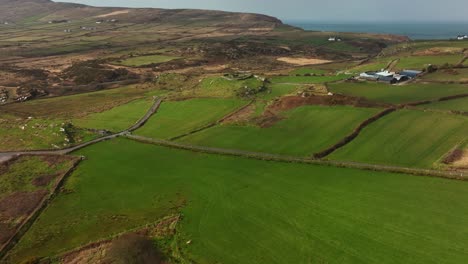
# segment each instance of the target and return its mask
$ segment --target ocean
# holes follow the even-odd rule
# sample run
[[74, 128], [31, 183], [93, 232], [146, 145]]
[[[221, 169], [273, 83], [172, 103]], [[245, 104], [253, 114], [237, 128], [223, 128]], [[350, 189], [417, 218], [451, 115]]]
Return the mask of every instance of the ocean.
[[344, 32], [380, 33], [402, 35], [407, 36], [414, 40], [435, 39], [452, 39], [457, 37], [457, 35], [468, 35], [468, 22], [464, 23], [382, 23], [365, 23], [321, 22], [285, 20], [284, 23], [301, 28], [305, 30], [321, 31]]

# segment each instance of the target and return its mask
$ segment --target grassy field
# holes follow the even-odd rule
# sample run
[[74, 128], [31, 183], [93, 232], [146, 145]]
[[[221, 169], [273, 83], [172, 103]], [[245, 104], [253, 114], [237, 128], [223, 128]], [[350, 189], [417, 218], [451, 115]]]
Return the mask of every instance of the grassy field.
[[327, 107], [325, 106], [303, 106], [284, 113], [281, 117], [283, 119], [269, 127], [263, 128], [253, 125], [220, 125], [181, 139], [182, 142], [197, 145], [245, 150], [259, 152], [304, 156], [309, 156], [326, 148], [332, 145], [351, 132], [358, 124], [376, 113], [379, 109], [363, 108], [358, 108], [346, 106]]
[[262, 86], [263, 82], [256, 78], [252, 77], [245, 80], [231, 80], [227, 78], [221, 77], [207, 77], [202, 80], [194, 89], [185, 90], [180, 94], [183, 96], [211, 97], [227, 98], [236, 96], [238, 91], [242, 88], [246, 87], [256, 89]]
[[120, 65], [128, 66], [133, 67], [143, 66], [153, 64], [162, 63], [177, 59], [179, 59], [179, 57], [163, 55], [150, 55], [146, 56], [139, 56], [126, 59], [117, 63]]
[[350, 77], [349, 75], [343, 74], [338, 74], [340, 75], [326, 76], [277, 76], [269, 78], [272, 83], [288, 83], [307, 84], [324, 83], [328, 82], [332, 82], [346, 79]]
[[330, 90], [334, 93], [338, 93], [352, 96], [369, 98], [368, 99], [377, 101], [397, 104], [429, 100], [454, 95], [468, 93], [468, 86], [459, 84], [419, 84], [421, 83], [404, 85], [390, 85], [385, 83], [369, 82], [363, 82], [353, 83], [344, 82], [340, 83], [332, 83], [328, 85]]
[[355, 73], [359, 73], [369, 71], [381, 71], [379, 70], [384, 69], [395, 59], [393, 58], [380, 58], [370, 62], [350, 68], [348, 71]]
[[450, 82], [468, 82], [468, 68], [463, 68], [465, 69], [449, 69], [445, 70], [443, 69], [433, 73], [424, 75], [423, 80], [435, 81]]
[[464, 97], [466, 98], [462, 98], [453, 100], [442, 101], [420, 106], [418, 107], [422, 108], [434, 109], [443, 110], [448, 110], [455, 111], [468, 112], [468, 97]]
[[163, 102], [157, 114], [150, 118], [150, 119], [144, 127], [136, 131], [137, 134], [150, 137], [168, 139], [186, 133], [209, 124], [216, 121], [245, 104], [247, 104], [247, 101], [232, 99], [191, 99], [182, 101]]
[[462, 263], [468, 258], [468, 215], [464, 213], [468, 210], [468, 184], [459, 181], [329, 167], [272, 162], [194, 153], [148, 145], [118, 138], [86, 148], [78, 153], [88, 157], [73, 174], [64, 186], [67, 192], [61, 193], [45, 211], [13, 251], [12, 261], [17, 263], [31, 256], [49, 256], [142, 224], [151, 223], [168, 214], [180, 210], [184, 217], [178, 228], [176, 239], [182, 257], [197, 263], [425, 263]]
[[82, 117], [92, 113], [101, 112], [126, 103], [138, 98], [144, 97], [150, 92], [152, 92], [151, 88], [144, 86], [133, 85], [120, 88], [80, 94], [62, 97], [58, 97], [46, 99], [28, 101], [20, 104], [11, 104], [0, 107], [0, 111], [4, 111], [18, 115], [28, 117], [59, 117], [63, 119], [70, 118]]
[[115, 132], [122, 131], [128, 128], [144, 116], [153, 103], [153, 101], [150, 97], [146, 99], [139, 99], [113, 108], [104, 112], [91, 114], [83, 118], [73, 120], [73, 123], [77, 126], [85, 128], [98, 129], [104, 129]]
[[426, 56], [419, 56], [401, 57], [393, 70], [402, 70], [406, 69], [421, 70], [431, 64], [434, 65], [442, 65], [446, 64], [454, 65], [461, 61], [463, 57], [460, 53], [455, 55], [448, 55]]
[[448, 152], [456, 145], [468, 137], [468, 118], [455, 115], [414, 110], [401, 110], [384, 117], [363, 130], [359, 136], [349, 144], [330, 155], [330, 159], [355, 161], [369, 163], [398, 165], [410, 167], [433, 167], [438, 160]]

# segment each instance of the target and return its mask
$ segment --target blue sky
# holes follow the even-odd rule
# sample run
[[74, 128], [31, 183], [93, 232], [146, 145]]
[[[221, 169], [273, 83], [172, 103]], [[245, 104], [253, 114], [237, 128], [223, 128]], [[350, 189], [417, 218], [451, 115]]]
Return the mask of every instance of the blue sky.
[[208, 9], [259, 13], [271, 15], [286, 20], [339, 21], [382, 21], [386, 22], [391, 21], [400, 22], [423, 21], [464, 21], [468, 22], [468, 0], [392, 0], [388, 1], [368, 0], [104, 0], [63, 0], [61, 1], [80, 3], [97, 6], [147, 7], [172, 8], [185, 8]]

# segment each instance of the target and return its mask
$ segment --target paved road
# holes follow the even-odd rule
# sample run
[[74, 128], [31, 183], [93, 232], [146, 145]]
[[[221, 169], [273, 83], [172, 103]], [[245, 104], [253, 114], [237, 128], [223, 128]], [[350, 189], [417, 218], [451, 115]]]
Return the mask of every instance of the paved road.
[[102, 137], [89, 141], [83, 143], [69, 148], [54, 150], [48, 150], [26, 151], [0, 152], [0, 163], [8, 160], [16, 156], [25, 154], [32, 155], [65, 155], [85, 147], [107, 140], [115, 138], [120, 136], [129, 134], [139, 128], [143, 126], [153, 114], [157, 112], [162, 101], [161, 99], [155, 97], [155, 101], [151, 107], [141, 119], [137, 121], [134, 125], [127, 129], [123, 131], [110, 135]]

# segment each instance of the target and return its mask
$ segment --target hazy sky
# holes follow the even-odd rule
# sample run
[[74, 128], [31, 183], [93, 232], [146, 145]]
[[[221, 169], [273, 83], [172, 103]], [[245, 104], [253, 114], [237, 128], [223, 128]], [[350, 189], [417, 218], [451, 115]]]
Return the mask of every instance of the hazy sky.
[[297, 19], [301, 20], [328, 21], [438, 21], [468, 21], [468, 0], [391, 0], [387, 1], [371, 0], [61, 0], [67, 2], [73, 2], [91, 5], [100, 6], [145, 7], [213, 9], [219, 10], [261, 13], [271, 15], [286, 20]]

